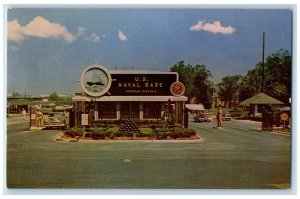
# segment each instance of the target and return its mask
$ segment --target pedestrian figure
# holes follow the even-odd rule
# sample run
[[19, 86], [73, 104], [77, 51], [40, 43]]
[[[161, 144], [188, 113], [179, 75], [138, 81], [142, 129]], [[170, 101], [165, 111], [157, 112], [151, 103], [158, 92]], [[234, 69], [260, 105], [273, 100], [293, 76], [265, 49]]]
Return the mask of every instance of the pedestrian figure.
[[223, 123], [222, 119], [223, 111], [220, 105], [218, 108], [216, 119], [217, 117], [217, 127], [223, 127]]
[[26, 118], [26, 111], [23, 107], [22, 112], [23, 120], [27, 119]]
[[66, 128], [70, 127], [69, 126], [69, 117], [67, 112], [65, 110], [63, 116], [64, 114], [64, 123]]
[[38, 109], [36, 116], [37, 114], [37, 126], [40, 127], [44, 126], [44, 122], [43, 118], [44, 118], [43, 114], [40, 109], [39, 111]]
[[263, 106], [262, 109], [262, 130], [273, 131], [273, 113], [270, 109], [270, 108]]

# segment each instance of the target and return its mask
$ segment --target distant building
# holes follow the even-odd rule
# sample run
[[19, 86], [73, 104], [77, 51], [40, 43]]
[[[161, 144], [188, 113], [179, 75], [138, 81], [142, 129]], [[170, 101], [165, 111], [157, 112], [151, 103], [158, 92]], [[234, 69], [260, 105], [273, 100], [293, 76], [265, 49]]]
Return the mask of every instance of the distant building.
[[29, 106], [34, 104], [45, 103], [42, 101], [47, 99], [39, 96], [34, 96], [26, 95], [26, 97], [24, 96], [14, 96], [10, 94], [8, 94], [7, 97], [7, 113], [21, 113], [23, 108], [28, 112], [29, 112]]

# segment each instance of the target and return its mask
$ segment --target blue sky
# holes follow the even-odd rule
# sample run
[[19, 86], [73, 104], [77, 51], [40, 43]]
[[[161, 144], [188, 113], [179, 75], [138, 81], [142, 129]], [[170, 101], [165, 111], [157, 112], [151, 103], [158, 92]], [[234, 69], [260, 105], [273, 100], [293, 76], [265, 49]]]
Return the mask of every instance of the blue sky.
[[7, 23], [8, 39], [7, 54], [7, 92], [12, 93], [13, 86], [18, 93], [24, 93], [25, 87], [27, 94], [35, 95], [54, 92], [73, 94], [80, 89], [79, 79], [83, 68], [95, 63], [103, 65], [109, 68], [130, 68], [160, 71], [169, 71], [170, 67], [178, 61], [183, 60], [187, 63], [194, 64], [204, 64], [213, 74], [212, 80], [216, 83], [224, 76], [237, 74], [244, 75], [260, 61], [262, 56], [262, 32], [265, 32], [265, 58], [281, 48], [291, 52], [292, 36], [292, 12], [287, 9], [155, 9], [128, 9], [124, 8], [112, 9], [61, 9], [42, 9], [16, 8], [8, 10]]

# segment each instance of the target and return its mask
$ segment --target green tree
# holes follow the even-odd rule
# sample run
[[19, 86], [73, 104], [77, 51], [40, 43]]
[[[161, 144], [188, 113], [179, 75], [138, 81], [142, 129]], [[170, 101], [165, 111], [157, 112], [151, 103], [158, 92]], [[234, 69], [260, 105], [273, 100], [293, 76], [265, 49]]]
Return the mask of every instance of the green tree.
[[225, 100], [226, 105], [229, 101], [229, 107], [233, 106], [232, 105], [231, 103], [233, 98], [238, 98], [239, 94], [239, 90], [241, 82], [242, 76], [240, 75], [234, 75], [232, 76], [226, 76], [223, 78], [222, 78], [221, 82], [217, 84], [218, 92], [219, 97], [220, 97], [224, 100]]
[[261, 85], [262, 77], [261, 78], [262, 70], [262, 64], [260, 63], [258, 63], [254, 69], [248, 70], [246, 76], [242, 77], [241, 83], [240, 86], [239, 98], [241, 102], [242, 101], [245, 100], [253, 96], [261, 91], [261, 89], [262, 83]]
[[[289, 54], [287, 50], [280, 49], [280, 50], [270, 56], [267, 57], [265, 65], [264, 76], [264, 87], [263, 92], [287, 104], [288, 104], [289, 100], [291, 96], [291, 74], [292, 58]], [[240, 100], [244, 100], [262, 91], [262, 64], [260, 61], [253, 69], [249, 70], [247, 74], [243, 79], [241, 84], [240, 95]]]
[[177, 72], [179, 76], [179, 81], [183, 83], [185, 86], [185, 95], [190, 98], [194, 97], [194, 93], [193, 95], [194, 89], [194, 84], [193, 80], [195, 75], [195, 72], [193, 66], [189, 64], [185, 65], [184, 61], [180, 61], [178, 62], [170, 68], [170, 71], [173, 72]]
[[58, 101], [60, 99], [57, 93], [55, 92], [51, 93], [49, 96], [49, 100], [52, 101]]
[[170, 69], [170, 71], [179, 73], [179, 81], [183, 83], [184, 84], [186, 88], [185, 95], [190, 99], [191, 99], [196, 96], [196, 101], [197, 103], [201, 103], [207, 108], [211, 107], [212, 100], [211, 96], [213, 95], [211, 94], [212, 82], [208, 79], [212, 76], [211, 72], [206, 69], [205, 65], [200, 65], [200, 64], [193, 66], [190, 64], [185, 64], [184, 61], [180, 61], [173, 65]]
[[289, 100], [291, 96], [291, 79], [292, 59], [287, 50], [285, 50], [281, 49], [275, 53], [268, 57], [267, 56], [265, 67], [266, 65], [265, 76], [264, 92], [269, 95], [275, 97], [275, 98], [280, 100], [287, 104], [288, 104]]
[[212, 92], [211, 94], [212, 88], [212, 82], [208, 79], [213, 76], [212, 75], [210, 71], [206, 69], [205, 65], [196, 65], [194, 69], [195, 70], [194, 85], [194, 94], [197, 100], [197, 103], [202, 103], [206, 108], [210, 108], [212, 104]]

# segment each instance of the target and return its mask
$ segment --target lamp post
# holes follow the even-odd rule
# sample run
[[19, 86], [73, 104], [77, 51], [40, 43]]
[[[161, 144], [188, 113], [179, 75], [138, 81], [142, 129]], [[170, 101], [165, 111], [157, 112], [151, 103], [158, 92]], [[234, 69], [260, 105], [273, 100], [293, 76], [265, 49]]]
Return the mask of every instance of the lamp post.
[[214, 92], [215, 89], [213, 85], [213, 89], [212, 102], [212, 106], [213, 112], [214, 114], [214, 109], [215, 105], [214, 96], [215, 93]]
[[265, 32], [263, 32], [262, 41], [262, 77], [261, 88], [261, 92], [265, 91], [264, 90], [264, 57], [265, 43]]
[[85, 137], [85, 124], [86, 126], [85, 121], [82, 121], [86, 118], [82, 118], [85, 116], [85, 101], [84, 94], [82, 94], [82, 110], [81, 119], [81, 123], [83, 127], [83, 137]]

